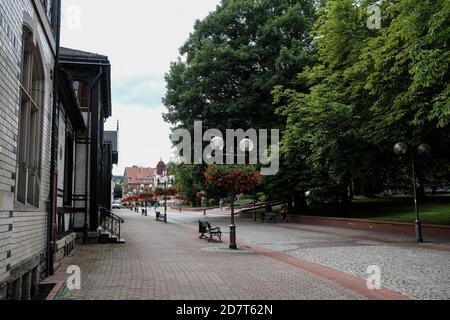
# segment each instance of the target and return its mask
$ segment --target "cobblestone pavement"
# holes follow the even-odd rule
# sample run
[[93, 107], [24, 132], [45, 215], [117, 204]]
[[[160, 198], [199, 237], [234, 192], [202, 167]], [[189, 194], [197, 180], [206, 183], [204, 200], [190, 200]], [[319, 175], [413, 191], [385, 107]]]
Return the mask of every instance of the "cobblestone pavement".
[[[244, 300], [323, 299], [364, 299], [365, 297], [339, 284], [292, 265], [256, 252], [250, 248], [235, 252], [225, 250], [226, 244], [212, 243], [198, 239], [196, 233], [172, 220], [167, 224], [157, 222], [151, 217], [145, 217], [127, 210], [123, 210], [118, 213], [127, 220], [123, 227], [126, 245], [100, 245], [78, 246], [73, 255], [65, 259], [59, 271], [61, 273], [71, 265], [78, 265], [81, 270], [81, 290], [68, 290], [64, 284], [54, 298], [61, 300], [119, 300], [134, 299], [172, 300], [199, 299]], [[181, 221], [190, 224], [195, 222], [195, 216], [179, 217]]]
[[[367, 268], [372, 265], [380, 266], [381, 270], [381, 278], [382, 286], [416, 299], [450, 299], [450, 245], [445, 243], [434, 244], [434, 249], [430, 249], [427, 245], [421, 246], [414, 244], [411, 239], [388, 234], [384, 234], [367, 231], [346, 229], [342, 228], [293, 224], [264, 224], [237, 218], [237, 238], [262, 247], [285, 253], [298, 258], [332, 268], [362, 278], [367, 278]], [[218, 212], [209, 213], [206, 217], [189, 213], [181, 213], [171, 212], [169, 220], [182, 224], [195, 225], [199, 219], [207, 219], [215, 226], [221, 226], [223, 230], [229, 230], [229, 215]]]

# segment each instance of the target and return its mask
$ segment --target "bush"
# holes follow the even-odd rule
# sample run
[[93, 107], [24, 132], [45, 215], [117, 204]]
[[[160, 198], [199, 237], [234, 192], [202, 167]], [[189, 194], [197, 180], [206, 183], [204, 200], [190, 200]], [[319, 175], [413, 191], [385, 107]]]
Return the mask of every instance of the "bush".
[[264, 193], [260, 192], [261, 193], [257, 193], [256, 198], [257, 196], [258, 201], [262, 202], [266, 202], [268, 199], [266, 195]]
[[219, 202], [218, 200], [214, 199], [209, 199], [208, 201], [208, 205], [209, 207], [213, 207], [218, 206]]

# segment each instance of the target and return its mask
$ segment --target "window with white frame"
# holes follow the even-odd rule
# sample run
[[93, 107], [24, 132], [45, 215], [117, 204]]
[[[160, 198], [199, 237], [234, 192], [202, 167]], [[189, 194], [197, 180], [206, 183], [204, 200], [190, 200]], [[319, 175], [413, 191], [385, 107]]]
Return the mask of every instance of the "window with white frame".
[[33, 33], [28, 27], [24, 27], [22, 44], [21, 97], [21, 103], [19, 123], [18, 161], [17, 168], [17, 176], [16, 197], [17, 201], [25, 204], [29, 204], [35, 207], [39, 207], [39, 202], [41, 179], [41, 160], [42, 138], [42, 121], [44, 94], [44, 71], [41, 57], [38, 50], [33, 41]]

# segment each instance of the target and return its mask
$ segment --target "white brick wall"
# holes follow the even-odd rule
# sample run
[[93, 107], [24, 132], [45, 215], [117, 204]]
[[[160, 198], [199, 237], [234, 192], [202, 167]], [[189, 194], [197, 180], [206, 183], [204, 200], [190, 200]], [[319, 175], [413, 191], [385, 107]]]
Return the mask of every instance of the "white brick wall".
[[65, 116], [61, 110], [59, 120], [59, 125], [58, 158], [58, 192], [57, 207], [59, 208], [63, 207], [63, 193], [60, 191], [64, 189], [64, 179], [65, 157], [65, 147], [66, 131]]
[[[45, 250], [46, 244], [47, 204], [49, 196], [49, 191], [51, 132], [52, 82], [50, 74], [54, 64], [53, 49], [48, 41], [31, 0], [1, 0], [0, 5], [0, 283], [9, 277], [10, 271], [29, 258], [39, 255]], [[40, 204], [38, 209], [17, 204], [14, 200], [17, 145], [18, 137], [18, 118], [20, 107], [20, 82], [21, 44], [23, 25], [23, 14], [24, 10], [35, 21], [37, 42], [42, 54], [46, 82], [45, 86], [43, 118], [43, 129]]]

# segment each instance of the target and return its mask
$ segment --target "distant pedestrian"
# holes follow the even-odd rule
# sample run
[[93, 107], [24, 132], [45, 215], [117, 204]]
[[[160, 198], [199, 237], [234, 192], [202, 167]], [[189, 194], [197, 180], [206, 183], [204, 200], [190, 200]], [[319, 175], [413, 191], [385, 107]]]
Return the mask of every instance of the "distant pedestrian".
[[285, 204], [284, 203], [280, 211], [281, 215], [282, 213], [283, 221], [286, 222], [289, 209], [288, 211], [288, 206]]
[[219, 203], [220, 209], [222, 212], [223, 210], [223, 208], [224, 202], [222, 198]]

